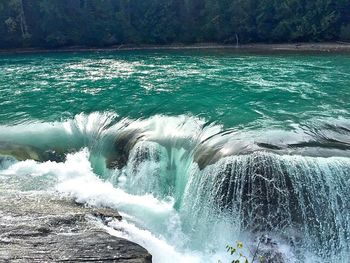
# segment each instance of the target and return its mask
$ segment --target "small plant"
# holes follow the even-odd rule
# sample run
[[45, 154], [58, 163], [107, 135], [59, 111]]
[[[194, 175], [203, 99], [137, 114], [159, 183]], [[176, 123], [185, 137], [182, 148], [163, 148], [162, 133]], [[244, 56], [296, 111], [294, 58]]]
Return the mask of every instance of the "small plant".
[[[249, 263], [248, 257], [243, 253], [243, 243], [239, 241], [237, 241], [236, 244], [236, 246], [226, 245], [226, 249], [231, 255], [235, 257], [231, 262], [232, 263], [239, 263], [243, 261], [245, 263]], [[259, 247], [262, 240], [262, 238], [260, 238], [256, 249], [254, 253], [253, 254], [251, 250], [250, 252], [252, 255], [252, 259], [251, 263], [255, 263], [254, 262], [257, 257], [260, 263], [264, 263], [265, 261], [264, 257], [258, 254]], [[218, 263], [222, 263], [220, 260]]]
[[244, 263], [249, 263], [248, 258], [244, 255], [242, 251], [243, 249], [243, 243], [238, 241], [236, 242], [236, 246], [234, 247], [230, 245], [226, 245], [227, 253], [228, 251], [231, 255], [237, 257], [231, 262], [234, 263], [240, 263], [243, 258], [243, 260]]

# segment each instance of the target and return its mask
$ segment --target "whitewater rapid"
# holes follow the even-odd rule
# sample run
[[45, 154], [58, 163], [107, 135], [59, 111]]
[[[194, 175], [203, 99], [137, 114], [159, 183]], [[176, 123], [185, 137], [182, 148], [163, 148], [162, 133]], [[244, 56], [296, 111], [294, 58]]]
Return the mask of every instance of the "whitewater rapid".
[[[77, 202], [91, 206], [110, 207], [118, 210], [123, 216], [122, 222], [112, 221], [106, 229], [109, 233], [135, 241], [149, 250], [155, 262], [229, 262], [233, 259], [225, 250], [226, 245], [241, 241], [245, 244], [243, 252], [251, 258], [250, 249], [255, 249], [259, 236], [268, 235], [276, 245], [263, 247], [281, 254], [287, 262], [342, 262], [346, 262], [349, 255], [350, 214], [348, 205], [350, 201], [350, 160], [347, 145], [350, 135], [347, 131], [349, 122], [343, 119], [331, 121], [337, 125], [327, 129], [320, 124], [316, 133], [298, 126], [293, 132], [279, 129], [257, 131], [226, 129], [221, 125], [208, 123], [203, 119], [190, 116], [157, 116], [140, 120], [120, 119], [116, 113], [96, 113], [78, 115], [73, 119], [53, 123], [29, 123], [12, 126], [0, 126], [0, 135], [6, 142], [34, 146], [38, 149], [53, 149], [64, 153], [66, 159], [62, 162], [53, 161], [3, 159], [0, 168], [0, 180], [11, 177], [11, 182], [18, 184], [19, 190], [34, 191], [46, 191], [72, 198]], [[124, 154], [128, 158], [115, 158], [119, 154]], [[343, 128], [337, 133], [335, 126]]]

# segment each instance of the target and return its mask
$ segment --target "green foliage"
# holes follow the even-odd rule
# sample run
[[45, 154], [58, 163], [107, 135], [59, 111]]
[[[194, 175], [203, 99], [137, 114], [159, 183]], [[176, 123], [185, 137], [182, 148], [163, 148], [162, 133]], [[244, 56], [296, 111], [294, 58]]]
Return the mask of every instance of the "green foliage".
[[73, 45], [94, 46], [105, 46], [136, 43], [151, 44], [161, 44], [207, 42], [228, 43], [267, 42], [320, 41], [350, 40], [350, 0], [316, 0], [312, 1], [298, 0], [151, 0], [144, 1], [138, 0], [9, 0], [0, 2], [0, 33], [2, 37], [0, 44], [0, 48], [30, 46], [56, 47]]
[[229, 252], [231, 256], [235, 257], [234, 258], [232, 262], [233, 263], [239, 263], [243, 260], [244, 263], [249, 263], [248, 258], [244, 255], [242, 251], [243, 247], [243, 243], [241, 242], [237, 242], [235, 247], [228, 245], [226, 247], [227, 252]]
[[9, 18], [5, 20], [5, 23], [8, 31], [12, 33], [16, 31], [17, 27], [17, 22], [11, 17], [9, 17]]
[[[236, 244], [236, 246], [226, 245], [226, 249], [229, 254], [233, 257], [233, 261], [232, 259], [231, 263], [239, 263], [243, 262], [245, 263], [249, 263], [248, 257], [244, 254], [243, 249], [243, 243], [239, 241], [237, 241]], [[264, 263], [265, 262], [265, 258], [263, 257], [264, 256], [258, 255], [260, 243], [261, 243], [261, 237], [258, 244], [258, 245], [254, 253], [253, 253], [250, 251], [252, 258], [252, 259], [251, 263], [255, 262], [256, 257], [258, 259], [260, 263]], [[221, 261], [218, 262], [221, 263]]]

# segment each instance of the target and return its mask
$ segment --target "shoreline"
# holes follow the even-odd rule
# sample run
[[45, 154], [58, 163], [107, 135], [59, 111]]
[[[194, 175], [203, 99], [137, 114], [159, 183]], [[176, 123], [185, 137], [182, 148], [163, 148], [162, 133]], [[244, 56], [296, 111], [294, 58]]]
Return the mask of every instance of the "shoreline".
[[44, 48], [24, 48], [4, 49], [0, 49], [0, 55], [15, 54], [53, 53], [78, 52], [101, 52], [126, 51], [147, 50], [151, 51], [164, 50], [226, 50], [242, 52], [250, 52], [273, 53], [288, 52], [297, 53], [301, 52], [340, 53], [350, 53], [350, 43], [344, 42], [324, 42], [320, 43], [294, 43], [272, 44], [256, 44], [231, 45], [212, 43], [203, 43], [187, 45], [183, 44], [163, 45], [123, 45], [104, 47], [92, 47], [76, 46], [57, 48], [50, 49]]

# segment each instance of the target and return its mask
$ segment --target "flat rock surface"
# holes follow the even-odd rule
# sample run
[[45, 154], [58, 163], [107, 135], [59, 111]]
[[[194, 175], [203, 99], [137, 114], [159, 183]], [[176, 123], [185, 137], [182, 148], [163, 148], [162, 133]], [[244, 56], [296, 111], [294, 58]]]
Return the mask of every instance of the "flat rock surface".
[[147, 263], [152, 262], [152, 257], [145, 249], [134, 243], [124, 239], [109, 235], [95, 223], [96, 219], [107, 222], [113, 219], [121, 219], [120, 215], [114, 210], [105, 208], [101, 209], [84, 207], [70, 200], [57, 198], [42, 193], [22, 192], [8, 190], [0, 183], [0, 262], [112, 262]]

